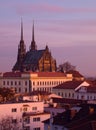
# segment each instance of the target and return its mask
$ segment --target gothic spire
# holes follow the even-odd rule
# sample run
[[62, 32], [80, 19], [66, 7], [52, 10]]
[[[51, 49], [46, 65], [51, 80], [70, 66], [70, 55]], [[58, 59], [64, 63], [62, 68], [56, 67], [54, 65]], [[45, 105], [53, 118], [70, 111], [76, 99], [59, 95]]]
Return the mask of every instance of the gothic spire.
[[21, 17], [21, 41], [23, 41], [23, 22]]
[[32, 32], [32, 39], [31, 43], [30, 50], [37, 50], [37, 47], [35, 42], [34, 33], [34, 22], [33, 20]]
[[32, 40], [34, 43], [34, 22], [33, 20], [33, 24], [32, 33]]

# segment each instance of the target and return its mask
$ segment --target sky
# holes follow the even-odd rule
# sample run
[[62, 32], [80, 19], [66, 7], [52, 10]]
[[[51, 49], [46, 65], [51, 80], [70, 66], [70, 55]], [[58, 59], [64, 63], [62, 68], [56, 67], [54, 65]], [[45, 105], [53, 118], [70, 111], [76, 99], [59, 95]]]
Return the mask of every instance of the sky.
[[32, 37], [32, 26], [34, 20], [35, 32], [35, 39], [38, 49], [44, 49], [46, 45], [48, 45], [53, 57], [57, 60], [57, 65], [61, 64], [67, 61], [76, 66], [76, 68], [79, 72], [85, 76], [96, 76], [96, 57], [95, 59], [96, 53], [96, 0], [0, 0], [0, 72], [12, 71], [11, 70], [16, 61], [17, 57], [18, 43], [19, 45], [20, 39], [20, 30], [21, 18], [23, 19], [24, 41], [26, 45], [27, 50], [28, 50], [31, 43]]

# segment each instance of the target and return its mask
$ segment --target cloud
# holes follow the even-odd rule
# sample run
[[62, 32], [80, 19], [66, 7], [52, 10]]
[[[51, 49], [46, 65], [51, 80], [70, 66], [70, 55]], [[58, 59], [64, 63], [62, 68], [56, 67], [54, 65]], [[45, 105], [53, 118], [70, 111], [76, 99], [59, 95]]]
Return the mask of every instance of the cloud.
[[68, 20], [70, 21], [66, 20], [68, 21], [62, 20], [53, 20], [47, 21], [48, 20], [44, 21], [46, 23], [41, 25], [43, 26], [40, 25], [39, 29], [42, 31], [58, 34], [58, 33], [69, 34], [74, 34], [78, 35], [76, 34], [85, 35], [83, 34], [87, 35], [85, 34], [90, 35], [88, 34], [92, 35], [96, 34], [96, 20], [80, 20], [76, 21], [70, 20], [72, 21]]
[[87, 7], [83, 8], [77, 7], [79, 8], [76, 7], [72, 8], [71, 6], [70, 8], [68, 7], [69, 8], [62, 6], [58, 5], [54, 5], [46, 3], [41, 3], [43, 4], [22, 4], [24, 5], [20, 4], [15, 6], [16, 10], [17, 13], [21, 15], [24, 14], [35, 13], [33, 12], [38, 13], [65, 13], [69, 14], [76, 13], [96, 13], [96, 8]]

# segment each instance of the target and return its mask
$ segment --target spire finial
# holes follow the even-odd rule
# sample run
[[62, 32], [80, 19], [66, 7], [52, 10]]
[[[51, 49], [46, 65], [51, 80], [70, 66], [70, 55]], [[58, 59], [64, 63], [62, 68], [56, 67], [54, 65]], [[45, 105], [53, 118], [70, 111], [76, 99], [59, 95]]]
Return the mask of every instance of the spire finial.
[[21, 41], [23, 41], [23, 21], [21, 17]]
[[32, 41], [34, 41], [34, 21], [33, 19], [33, 23], [32, 32]]

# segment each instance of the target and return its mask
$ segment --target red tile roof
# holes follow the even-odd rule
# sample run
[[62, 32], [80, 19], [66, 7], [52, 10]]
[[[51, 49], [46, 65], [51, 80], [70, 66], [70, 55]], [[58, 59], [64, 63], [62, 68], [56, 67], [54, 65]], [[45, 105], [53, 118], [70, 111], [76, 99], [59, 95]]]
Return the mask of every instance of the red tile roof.
[[53, 88], [54, 89], [73, 89], [77, 88], [80, 84], [84, 82], [85, 81], [80, 81], [74, 80], [72, 81], [68, 81], [61, 84]]
[[4, 74], [3, 72], [3, 77], [21, 77], [21, 72], [5, 72]]
[[32, 74], [37, 74], [39, 78], [40, 77], [65, 77], [66, 76], [65, 73], [57, 72], [25, 72], [23, 73]]
[[21, 77], [22, 74], [37, 74], [39, 78], [40, 77], [63, 77], [67, 76], [63, 73], [59, 72], [5, 72], [3, 75], [3, 77]]
[[41, 77], [65, 77], [66, 75], [64, 73], [58, 72], [38, 72], [38, 76]]

